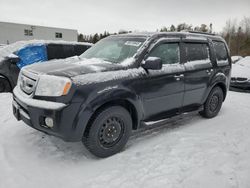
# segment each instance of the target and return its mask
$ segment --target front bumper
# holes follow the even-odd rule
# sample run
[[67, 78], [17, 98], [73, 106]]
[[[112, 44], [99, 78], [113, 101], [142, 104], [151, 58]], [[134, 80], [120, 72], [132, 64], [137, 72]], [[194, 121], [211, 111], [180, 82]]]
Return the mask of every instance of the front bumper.
[[231, 79], [230, 86], [230, 90], [236, 90], [234, 89], [238, 90], [236, 89], [245, 90], [250, 90], [250, 81], [241, 81], [243, 82], [237, 81], [232, 81]]
[[[38, 130], [54, 136], [59, 137], [66, 141], [80, 141], [82, 138], [85, 125], [79, 122], [81, 115], [81, 103], [77, 103], [65, 104], [54, 102], [40, 100], [36, 100], [31, 98], [25, 97], [20, 90], [16, 87], [13, 92], [13, 113], [17, 119], [17, 120], [21, 120], [31, 127]], [[46, 125], [45, 120], [46, 116], [53, 119], [54, 127], [50, 128]], [[85, 119], [89, 119], [86, 116]]]

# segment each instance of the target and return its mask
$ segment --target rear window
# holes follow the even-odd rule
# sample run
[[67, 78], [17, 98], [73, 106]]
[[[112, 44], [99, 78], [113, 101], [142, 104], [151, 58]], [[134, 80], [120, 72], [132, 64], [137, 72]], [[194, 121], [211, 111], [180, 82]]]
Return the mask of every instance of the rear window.
[[209, 58], [209, 54], [208, 45], [204, 43], [205, 44], [199, 43], [186, 43], [186, 48], [187, 60], [188, 62], [193, 61], [204, 60], [208, 60]]
[[228, 57], [228, 55], [226, 47], [224, 43], [222, 42], [213, 41], [215, 51], [217, 60], [217, 64], [220, 65], [229, 64]]

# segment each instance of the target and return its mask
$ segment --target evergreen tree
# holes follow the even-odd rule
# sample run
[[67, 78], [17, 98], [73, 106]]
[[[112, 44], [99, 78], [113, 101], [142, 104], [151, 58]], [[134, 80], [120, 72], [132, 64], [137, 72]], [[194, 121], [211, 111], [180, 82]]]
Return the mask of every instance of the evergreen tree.
[[172, 32], [176, 31], [176, 29], [174, 25], [171, 25], [170, 30]]
[[94, 44], [100, 40], [100, 38], [97, 32], [93, 37], [92, 39], [92, 43], [94, 43]]

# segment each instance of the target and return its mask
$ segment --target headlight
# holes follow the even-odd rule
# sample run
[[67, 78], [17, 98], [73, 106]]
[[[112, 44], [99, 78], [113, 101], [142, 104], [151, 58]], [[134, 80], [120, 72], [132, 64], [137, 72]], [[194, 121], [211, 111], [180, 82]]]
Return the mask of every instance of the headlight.
[[37, 96], [50, 96], [55, 97], [67, 95], [71, 87], [72, 83], [70, 79], [69, 78], [61, 77], [46, 75], [41, 75], [39, 79], [35, 94]]

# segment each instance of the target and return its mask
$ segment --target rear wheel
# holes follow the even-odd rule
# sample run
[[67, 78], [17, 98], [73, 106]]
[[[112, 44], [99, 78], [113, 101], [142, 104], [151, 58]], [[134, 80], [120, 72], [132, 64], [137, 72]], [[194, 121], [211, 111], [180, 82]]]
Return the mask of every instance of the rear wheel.
[[9, 84], [8, 80], [2, 77], [0, 77], [0, 93], [6, 92], [10, 92], [11, 90], [10, 84]]
[[104, 158], [115, 154], [119, 152], [123, 149], [127, 142], [131, 133], [132, 129], [132, 121], [131, 117], [129, 113], [125, 108], [118, 106], [113, 106], [108, 108], [107, 108], [96, 113], [93, 118], [90, 125], [87, 129], [83, 137], [83, 142], [87, 149], [93, 154], [98, 157]]
[[222, 89], [220, 87], [216, 87], [214, 88], [213, 88], [208, 97], [204, 105], [204, 107], [203, 111], [200, 112], [200, 115], [206, 118], [212, 118], [216, 116], [219, 112], [221, 108], [223, 101], [224, 95]]

